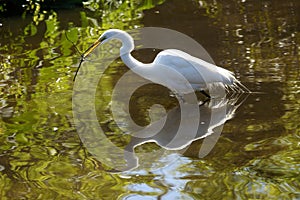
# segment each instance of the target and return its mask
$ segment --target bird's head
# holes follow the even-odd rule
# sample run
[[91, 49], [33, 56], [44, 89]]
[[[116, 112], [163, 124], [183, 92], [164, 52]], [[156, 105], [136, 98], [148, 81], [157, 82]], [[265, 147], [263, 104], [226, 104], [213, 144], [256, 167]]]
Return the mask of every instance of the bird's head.
[[105, 43], [111, 39], [117, 39], [121, 40], [124, 44], [122, 45], [127, 45], [132, 43], [133, 45], [133, 40], [129, 34], [124, 31], [117, 29], [112, 29], [105, 31], [84, 53], [82, 54], [83, 58], [87, 57], [97, 46]]
[[134, 48], [134, 43], [133, 39], [129, 34], [124, 31], [116, 29], [112, 29], [105, 31], [82, 55], [81, 56], [81, 61], [73, 79], [74, 81], [80, 68], [81, 64], [88, 55], [99, 45], [103, 44], [111, 39], [117, 39], [121, 40], [123, 45], [121, 49], [120, 48], [120, 53], [127, 53], [131, 52]]

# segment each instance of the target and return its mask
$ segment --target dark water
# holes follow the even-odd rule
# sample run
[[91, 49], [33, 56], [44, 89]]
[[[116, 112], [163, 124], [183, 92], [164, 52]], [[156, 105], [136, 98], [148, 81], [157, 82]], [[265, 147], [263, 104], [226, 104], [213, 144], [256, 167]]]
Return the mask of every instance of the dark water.
[[[155, 199], [300, 199], [299, 118], [300, 96], [300, 65], [299, 0], [278, 1], [185, 1], [175, 0], [173, 1], [155, 1], [105, 4], [103, 12], [91, 8], [98, 8], [94, 3], [84, 8], [48, 11], [22, 17], [1, 17], [0, 67], [0, 115], [0, 194], [2, 199]], [[241, 97], [238, 102], [244, 101], [238, 108], [225, 102], [226, 118], [219, 119], [221, 126], [226, 121], [214, 147], [207, 156], [201, 157], [199, 153], [205, 139], [201, 137], [207, 128], [203, 125], [199, 133], [199, 139], [183, 149], [165, 151], [163, 136], [168, 136], [172, 129], [178, 127], [178, 103], [166, 88], [153, 84], [138, 89], [131, 100], [130, 113], [134, 121], [141, 126], [148, 125], [151, 117], [148, 112], [153, 104], [160, 104], [164, 106], [169, 117], [168, 125], [161, 135], [151, 139], [158, 143], [150, 142], [138, 145], [144, 141], [124, 133], [116, 124], [112, 115], [111, 106], [112, 91], [116, 83], [128, 69], [118, 60], [109, 67], [98, 85], [95, 104], [99, 123], [109, 139], [118, 147], [127, 148], [137, 145], [135, 149], [140, 165], [129, 172], [117, 173], [108, 172], [109, 167], [90, 152], [75, 128], [72, 107], [73, 77], [80, 57], [65, 36], [65, 32], [82, 52], [106, 29], [117, 28], [125, 30], [148, 26], [163, 27], [175, 30], [190, 36], [205, 48], [216, 64], [234, 72], [241, 81], [252, 91], [259, 92], [250, 95], [245, 99]], [[135, 58], [149, 63], [158, 52], [150, 49], [134, 51]], [[219, 113], [210, 106], [215, 102], [201, 106], [200, 115], [211, 117], [211, 112]], [[155, 118], [163, 108], [157, 106]], [[147, 152], [156, 152], [153, 158]], [[123, 123], [122, 128], [127, 129], [127, 124]], [[87, 107], [94, 104], [87, 101]]]

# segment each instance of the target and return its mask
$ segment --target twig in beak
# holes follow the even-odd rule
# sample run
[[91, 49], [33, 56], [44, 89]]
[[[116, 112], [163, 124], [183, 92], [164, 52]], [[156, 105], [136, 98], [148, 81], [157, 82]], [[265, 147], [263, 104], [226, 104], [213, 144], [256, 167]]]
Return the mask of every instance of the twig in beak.
[[80, 68], [82, 63], [84, 60], [84, 58], [82, 54], [81, 57], [79, 65], [75, 73], [75, 75], [73, 79], [74, 82], [75, 80], [75, 79]]
[[89, 54], [102, 42], [99, 40], [98, 40], [90, 46], [83, 54], [81, 54], [80, 62], [75, 74], [74, 79], [73, 77], [73, 81], [75, 81], [75, 79], [80, 68], [82, 63]]

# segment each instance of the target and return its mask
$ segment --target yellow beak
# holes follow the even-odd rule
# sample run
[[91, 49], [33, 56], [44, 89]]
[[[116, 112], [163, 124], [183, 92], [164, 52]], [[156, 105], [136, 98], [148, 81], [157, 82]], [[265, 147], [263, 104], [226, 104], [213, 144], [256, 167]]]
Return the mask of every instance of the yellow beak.
[[87, 57], [101, 42], [102, 41], [98, 40], [90, 46], [82, 55], [83, 58]]

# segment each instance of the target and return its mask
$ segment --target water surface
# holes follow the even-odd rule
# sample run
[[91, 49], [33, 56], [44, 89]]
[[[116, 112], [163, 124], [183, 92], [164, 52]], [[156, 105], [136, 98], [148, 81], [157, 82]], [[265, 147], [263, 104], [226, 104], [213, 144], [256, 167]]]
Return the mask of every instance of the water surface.
[[[142, 3], [107, 4], [103, 12], [91, 9], [98, 7], [93, 4], [85, 8], [54, 10], [32, 15], [1, 18], [1, 33], [0, 58], [1, 62], [0, 89], [0, 177], [1, 199], [137, 199], [141, 198], [186, 199], [300, 199], [299, 120], [300, 95], [299, 66], [300, 49], [299, 16], [300, 3], [296, 0], [278, 1], [193, 1], [167, 0]], [[195, 140], [185, 151], [168, 151], [155, 162], [149, 164], [148, 158], [140, 158], [141, 166], [131, 171], [118, 174], [107, 172], [107, 167], [93, 156], [82, 143], [73, 124], [72, 102], [73, 76], [80, 57], [72, 45], [65, 37], [65, 32], [80, 50], [84, 50], [105, 30], [109, 28], [131, 29], [149, 26], [155, 26], [169, 28], [183, 33], [200, 42], [217, 64], [234, 72], [241, 81], [252, 91], [264, 93], [250, 95], [235, 113], [234, 117], [225, 123], [220, 138], [210, 153], [202, 159], [197, 155], [204, 139]], [[105, 128], [108, 137], [118, 145], [125, 147], [130, 141], [130, 137], [115, 126], [109, 105], [114, 84], [128, 69], [117, 59], [105, 73], [105, 77], [98, 85], [97, 115], [101, 126]], [[157, 85], [150, 85], [137, 91], [131, 107], [131, 114], [138, 124], [144, 126], [149, 123], [148, 111], [151, 106], [160, 102], [168, 111], [177, 107], [177, 101], [169, 95], [169, 91]], [[135, 57], [149, 63], [158, 52], [149, 49], [134, 52]], [[142, 152], [163, 149], [158, 144], [146, 143], [136, 148], [136, 152]]]

